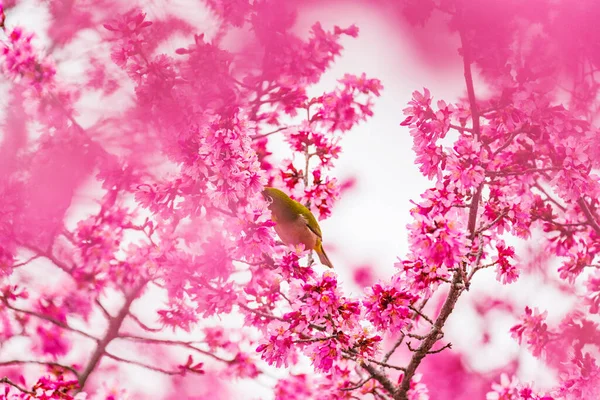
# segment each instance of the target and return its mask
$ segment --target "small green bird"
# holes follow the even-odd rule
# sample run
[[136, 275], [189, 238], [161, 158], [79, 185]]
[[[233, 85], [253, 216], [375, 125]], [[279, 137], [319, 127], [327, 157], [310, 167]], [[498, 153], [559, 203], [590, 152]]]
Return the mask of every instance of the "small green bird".
[[305, 249], [315, 250], [322, 264], [328, 267], [333, 268], [332, 264], [325, 252], [322, 245], [322, 234], [318, 222], [310, 210], [302, 204], [292, 199], [285, 193], [278, 189], [266, 186], [262, 193], [265, 198], [269, 203], [269, 208], [272, 213], [272, 220], [276, 223], [275, 230], [283, 242], [288, 245], [304, 244]]

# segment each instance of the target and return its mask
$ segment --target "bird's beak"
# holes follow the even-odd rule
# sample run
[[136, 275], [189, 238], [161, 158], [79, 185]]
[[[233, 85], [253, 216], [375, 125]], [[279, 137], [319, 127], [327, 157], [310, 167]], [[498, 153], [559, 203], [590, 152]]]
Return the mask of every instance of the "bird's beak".
[[273, 202], [273, 198], [267, 194], [266, 190], [263, 190], [261, 193], [263, 197], [269, 204]]

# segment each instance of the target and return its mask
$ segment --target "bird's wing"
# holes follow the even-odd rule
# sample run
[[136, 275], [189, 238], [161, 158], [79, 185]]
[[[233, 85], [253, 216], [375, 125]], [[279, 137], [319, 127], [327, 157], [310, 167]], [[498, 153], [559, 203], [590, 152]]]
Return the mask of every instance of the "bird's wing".
[[303, 220], [308, 228], [314, 233], [321, 239], [322, 239], [322, 234], [320, 230], [320, 228], [318, 224], [314, 224], [315, 227], [314, 230], [310, 223], [309, 219], [305, 216], [301, 214], [300, 215], [300, 216]]

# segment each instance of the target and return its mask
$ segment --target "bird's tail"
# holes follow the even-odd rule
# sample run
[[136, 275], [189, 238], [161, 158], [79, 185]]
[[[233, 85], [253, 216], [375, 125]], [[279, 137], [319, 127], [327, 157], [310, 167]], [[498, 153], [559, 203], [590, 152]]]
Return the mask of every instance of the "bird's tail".
[[321, 242], [319, 241], [316, 246], [315, 249], [321, 263], [326, 266], [330, 268], [333, 268], [333, 266], [323, 247]]

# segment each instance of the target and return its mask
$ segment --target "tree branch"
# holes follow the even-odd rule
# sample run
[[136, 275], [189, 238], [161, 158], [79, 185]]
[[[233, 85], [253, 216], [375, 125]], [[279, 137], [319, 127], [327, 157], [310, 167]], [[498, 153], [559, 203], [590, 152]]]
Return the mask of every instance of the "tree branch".
[[97, 342], [100, 340], [99, 339], [90, 334], [73, 327], [69, 326], [69, 325], [58, 320], [40, 313], [28, 310], [20, 309], [11, 305], [4, 299], [4, 303], [7, 308], [17, 312], [36, 317], [52, 323], [63, 329], [71, 331], [93, 340]]
[[109, 358], [113, 359], [113, 360], [137, 366], [153, 371], [172, 376], [175, 375], [182, 375], [182, 371], [177, 371], [167, 370], [133, 360], [128, 360], [117, 356], [112, 354], [105, 351], [103, 354]]
[[48, 366], [61, 368], [69, 371], [74, 374], [78, 379], [79, 373], [75, 368], [62, 364], [54, 362], [50, 362], [31, 360], [11, 360], [9, 361], [0, 362], [0, 367], [6, 366], [31, 364]]
[[599, 226], [595, 216], [594, 216], [587, 203], [582, 196], [578, 201], [578, 204], [581, 208], [585, 215], [587, 220], [591, 226], [596, 232], [596, 233], [600, 234], [600, 226]]
[[0, 379], [0, 384], [6, 384], [11, 386], [15, 388], [21, 392], [32, 396], [36, 394], [35, 393], [24, 388], [13, 382], [7, 377], [4, 377]]
[[395, 392], [395, 388], [393, 383], [389, 379], [386, 375], [379, 371], [371, 365], [364, 362], [360, 365], [376, 380], [377, 380], [388, 393], [393, 396]]
[[113, 318], [109, 321], [109, 325], [105, 335], [99, 342], [86, 367], [79, 379], [79, 387], [78, 392], [83, 390], [88, 378], [101, 360], [102, 356], [106, 354], [106, 348], [111, 341], [118, 336], [119, 330], [128, 313], [133, 302], [140, 294], [146, 284], [146, 281], [142, 281], [135, 287], [129, 295], [126, 295], [125, 302], [123, 306], [120, 310], [117, 316]]
[[135, 315], [130, 311], [128, 314], [128, 318], [129, 317], [135, 321], [137, 325], [144, 330], [150, 332], [160, 332], [163, 330], [160, 328], [152, 328], [147, 325], [144, 323]]
[[447, 297], [437, 318], [432, 328], [426, 338], [421, 342], [420, 346], [416, 349], [406, 370], [399, 388], [393, 395], [395, 400], [408, 400], [407, 394], [410, 387], [410, 383], [417, 369], [424, 357], [428, 354], [435, 343], [439, 340], [442, 329], [446, 321], [453, 310], [456, 303], [462, 291], [460, 283], [461, 278], [460, 274], [457, 270], [454, 275], [451, 287]]
[[132, 335], [127, 334], [123, 334], [116, 337], [115, 339], [120, 339], [129, 340], [151, 344], [180, 346], [195, 351], [199, 353], [210, 357], [218, 361], [230, 364], [235, 360], [230, 360], [222, 358], [212, 353], [193, 346], [193, 342], [175, 341], [177, 340], [160, 339], [148, 338]]

